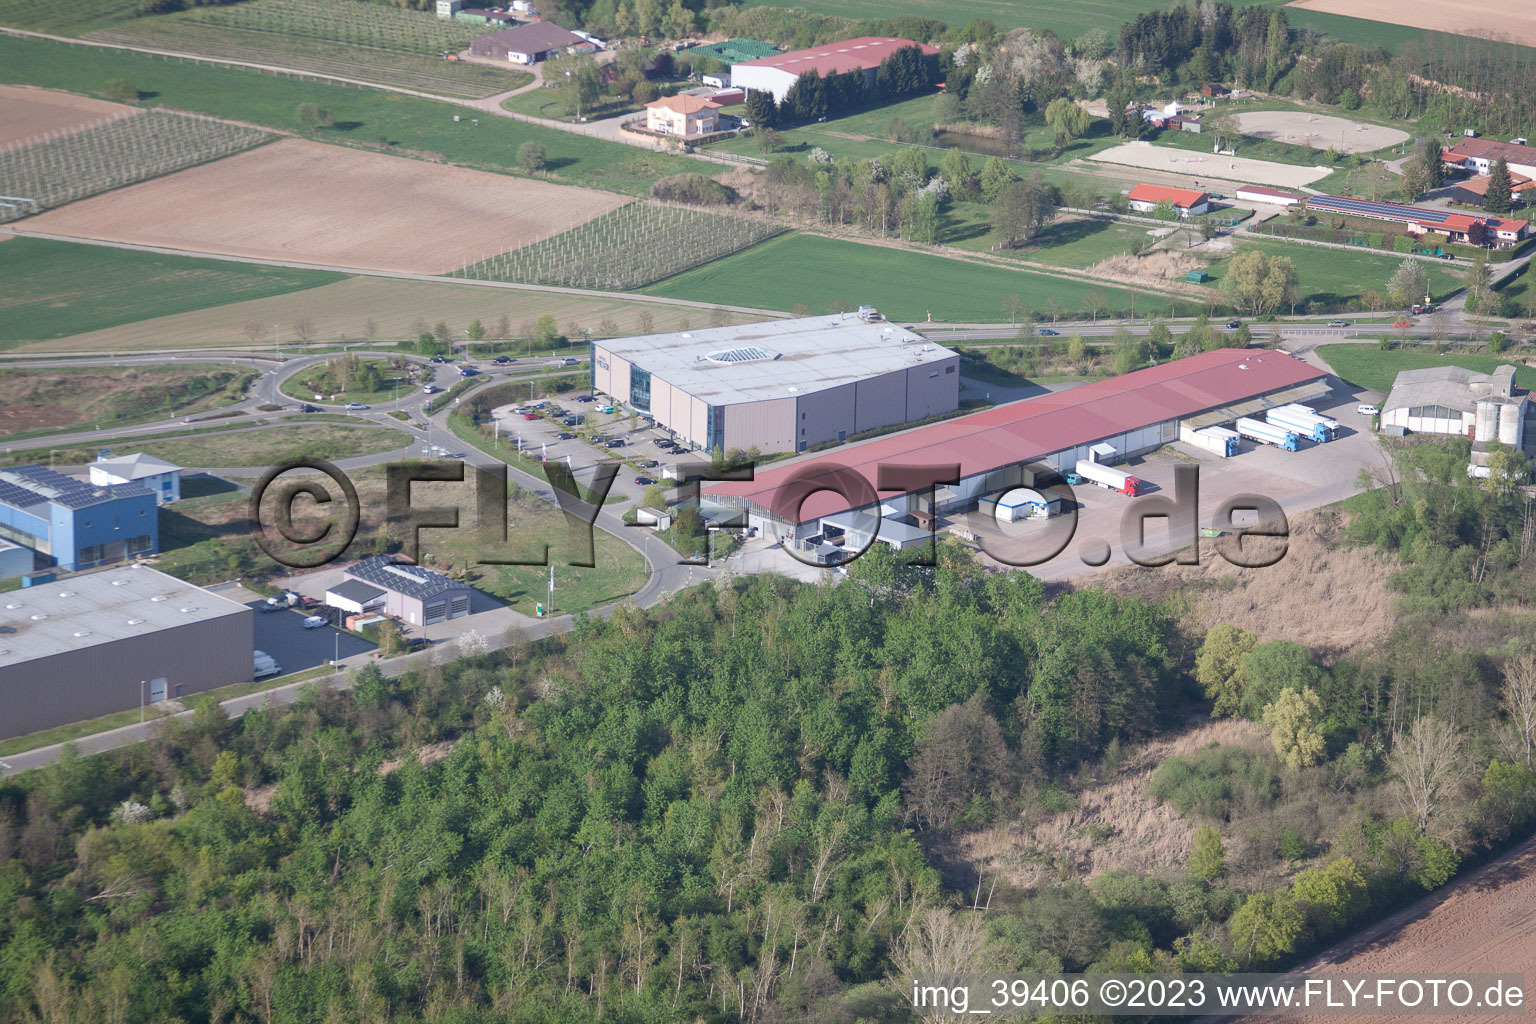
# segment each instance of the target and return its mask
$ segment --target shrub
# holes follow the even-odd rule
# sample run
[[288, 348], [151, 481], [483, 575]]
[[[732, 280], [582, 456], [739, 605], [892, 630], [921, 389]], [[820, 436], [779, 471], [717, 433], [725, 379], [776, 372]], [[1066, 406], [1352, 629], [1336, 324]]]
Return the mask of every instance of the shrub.
[[1170, 757], [1154, 772], [1148, 790], [1154, 798], [1171, 803], [1182, 814], [1194, 814], [1215, 820], [1230, 820], [1235, 809], [1241, 806], [1264, 806], [1274, 802], [1280, 791], [1280, 780], [1272, 759], [1253, 755], [1240, 747], [1214, 745], [1187, 757]]
[[660, 179], [651, 187], [652, 198], [691, 205], [712, 206], [729, 204], [735, 197], [733, 190], [699, 173], [683, 173]]
[[526, 173], [537, 173], [545, 167], [547, 158], [546, 149], [542, 144], [532, 141], [526, 141], [520, 145], [517, 154], [518, 163]]
[[122, 79], [118, 79], [108, 83], [103, 90], [103, 95], [110, 99], [125, 102], [137, 101], [140, 96], [140, 91], [134, 83]]

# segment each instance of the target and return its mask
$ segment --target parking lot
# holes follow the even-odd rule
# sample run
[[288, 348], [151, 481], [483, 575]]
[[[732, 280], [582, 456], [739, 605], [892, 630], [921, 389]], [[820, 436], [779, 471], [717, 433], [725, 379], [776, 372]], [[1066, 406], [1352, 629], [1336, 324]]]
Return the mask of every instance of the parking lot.
[[341, 659], [375, 650], [377, 646], [330, 625], [307, 630], [303, 626], [303, 620], [311, 613], [295, 610], [265, 613], [258, 607], [266, 601], [259, 595], [240, 586], [230, 586], [219, 591], [222, 595], [252, 607], [254, 612], [254, 649], [263, 651], [275, 659], [285, 674], [323, 665], [338, 655]]

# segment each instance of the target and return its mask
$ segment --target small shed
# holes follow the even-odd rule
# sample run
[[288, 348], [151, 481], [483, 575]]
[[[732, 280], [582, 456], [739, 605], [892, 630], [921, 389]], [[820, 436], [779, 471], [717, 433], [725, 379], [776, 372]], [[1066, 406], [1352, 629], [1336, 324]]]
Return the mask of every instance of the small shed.
[[979, 503], [979, 512], [985, 515], [991, 515], [999, 522], [1012, 523], [1027, 519], [1054, 517], [1062, 512], [1062, 498], [1053, 492], [1036, 490], [1028, 488], [1014, 488], [1001, 494], [984, 497]]
[[1200, 269], [1189, 271], [1185, 277], [1186, 282], [1205, 284], [1211, 279], [1209, 274], [1206, 270]]
[[650, 507], [639, 507], [636, 511], [636, 521], [641, 525], [650, 526], [658, 530], [665, 530], [671, 527], [674, 517], [670, 510], [661, 510]]

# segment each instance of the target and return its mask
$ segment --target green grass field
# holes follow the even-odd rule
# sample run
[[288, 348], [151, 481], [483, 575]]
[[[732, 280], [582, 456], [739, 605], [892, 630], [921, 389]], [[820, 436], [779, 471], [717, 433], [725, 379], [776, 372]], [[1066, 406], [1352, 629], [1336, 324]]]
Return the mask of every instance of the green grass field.
[[[1089, 292], [1101, 292], [1110, 308], [1128, 309], [1133, 300], [1123, 289], [957, 260], [911, 251], [792, 233], [644, 288], [644, 294], [710, 301], [729, 295], [733, 303], [786, 311], [803, 302], [814, 312], [825, 312], [836, 299], [851, 305], [872, 304], [893, 320], [922, 321], [930, 312], [936, 322], [995, 322], [1004, 317], [1004, 304], [1014, 295], [1041, 317], [1053, 298], [1064, 314], [1083, 309]], [[1134, 301], [1138, 313], [1168, 308], [1168, 300], [1139, 294]]]
[[0, 81], [85, 92], [99, 91], [112, 80], [128, 80], [149, 96], [144, 102], [303, 133], [297, 114], [300, 104], [314, 102], [330, 111], [336, 126], [313, 133], [318, 141], [374, 145], [383, 139], [399, 149], [435, 153], [463, 166], [517, 174], [516, 151], [523, 141], [541, 142], [547, 150], [546, 176], [556, 180], [630, 194], [645, 193], [658, 177], [689, 171], [712, 174], [717, 166], [686, 158], [648, 152], [628, 145], [537, 126], [486, 113], [477, 124], [457, 105], [416, 97], [271, 75], [247, 70], [162, 59], [146, 55], [0, 36]]
[[[1146, 225], [1083, 218], [1079, 219], [1059, 219], [1050, 225], [1027, 247], [1010, 250], [998, 250], [996, 254], [1069, 268], [1084, 269], [1112, 256], [1129, 252], [1132, 238], [1140, 237], [1151, 240]], [[942, 213], [940, 240], [946, 244], [974, 251], [987, 251], [1002, 241], [991, 225], [991, 208], [981, 203], [955, 203]]]
[[1381, 350], [1376, 344], [1339, 344], [1319, 347], [1317, 351], [1339, 377], [1358, 386], [1384, 392], [1390, 390], [1396, 374], [1400, 371], [1445, 366], [1459, 366], [1480, 373], [1491, 373], [1498, 365], [1512, 362], [1517, 366], [1516, 381], [1523, 388], [1536, 388], [1536, 367], [1524, 365], [1505, 356], [1440, 354], [1412, 349]]
[[132, 18], [140, 5], [140, 0], [75, 0], [69, 3], [35, 3], [28, 0], [0, 0], [0, 24], [45, 33], [67, 35], [78, 35], [93, 29], [123, 23]]
[[[1258, 248], [1273, 256], [1288, 256], [1297, 267], [1303, 298], [1329, 309], [1335, 309], [1371, 290], [1386, 293], [1388, 282], [1403, 257], [1366, 250], [1354, 251], [1273, 241], [1245, 242], [1241, 243], [1243, 248]], [[1461, 278], [1436, 264], [1428, 264], [1430, 291], [1437, 300], [1461, 286]], [[1214, 262], [1208, 269], [1215, 286], [1219, 284], [1228, 263], [1226, 258]]]
[[339, 274], [181, 257], [100, 246], [12, 236], [0, 245], [0, 349], [14, 342], [56, 338], [151, 318], [298, 291], [343, 280]]

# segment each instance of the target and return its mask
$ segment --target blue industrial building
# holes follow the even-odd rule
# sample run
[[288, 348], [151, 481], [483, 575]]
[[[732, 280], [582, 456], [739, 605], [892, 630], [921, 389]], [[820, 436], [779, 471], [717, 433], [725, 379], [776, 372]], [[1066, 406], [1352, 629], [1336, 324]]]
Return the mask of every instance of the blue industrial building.
[[158, 516], [156, 492], [135, 482], [101, 487], [70, 477], [42, 466], [32, 465], [0, 470], [0, 536], [36, 551], [42, 563], [73, 571], [158, 552]]

